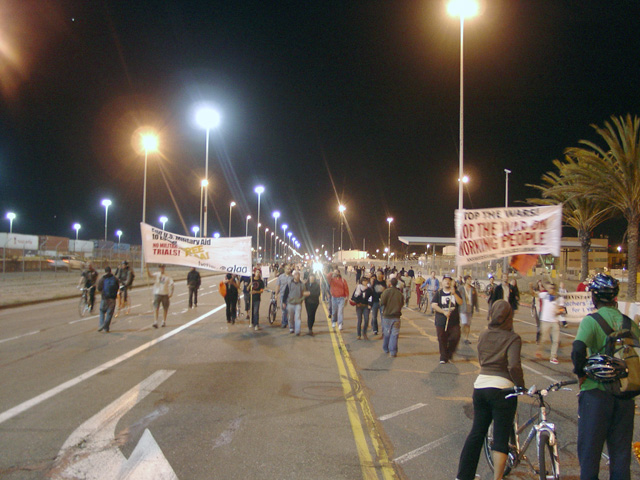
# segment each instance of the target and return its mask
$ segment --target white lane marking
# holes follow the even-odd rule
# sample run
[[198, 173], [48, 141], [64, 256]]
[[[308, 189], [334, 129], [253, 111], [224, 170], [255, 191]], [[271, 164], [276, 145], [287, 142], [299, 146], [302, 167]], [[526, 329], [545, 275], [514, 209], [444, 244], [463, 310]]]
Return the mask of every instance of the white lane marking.
[[407, 462], [411, 460], [416, 457], [428, 452], [436, 448], [450, 440], [454, 436], [458, 434], [458, 432], [453, 432], [441, 438], [412, 451], [405, 454], [393, 460], [396, 463], [402, 464]]
[[428, 404], [419, 403], [409, 407], [384, 415], [380, 417], [379, 418], [380, 421], [384, 421], [394, 417], [397, 416], [419, 409], [427, 405]]
[[182, 293], [177, 296], [183, 296], [188, 294], [190, 292], [184, 292], [186, 293]]
[[541, 372], [531, 367], [530, 367], [523, 363], [522, 367], [532, 372], [541, 376], [541, 377], [546, 379], [554, 383], [558, 382], [560, 380], [555, 379], [552, 377], [545, 375]]
[[[92, 319], [99, 318], [99, 315], [95, 315], [93, 316], [87, 317], [72, 321], [68, 322], [69, 325]], [[136, 308], [142, 305], [143, 304], [136, 304], [138, 305], [133, 305], [130, 307], [128, 308], [132, 309]], [[115, 313], [113, 319], [115, 320]], [[123, 315], [127, 315], [129, 314], [125, 314]]]
[[77, 478], [94, 479], [146, 478], [163, 479], [177, 479], [177, 477], [148, 429], [144, 432], [128, 461], [121, 451], [115, 437], [115, 429], [121, 418], [156, 388], [176, 372], [173, 370], [159, 370], [124, 394], [81, 425], [68, 437], [55, 460], [51, 478], [56, 479], [73, 479]]
[[4, 339], [0, 340], [0, 343], [4, 343], [5, 342], [22, 338], [28, 336], [36, 334], [41, 332], [41, 330], [36, 330], [38, 331], [34, 331], [30, 332], [20, 335], [9, 338]]
[[80, 383], [85, 380], [94, 376], [152, 347], [194, 325], [223, 309], [227, 306], [224, 304], [183, 325], [122, 355], [61, 384], [0, 414], [0, 424], [26, 411], [44, 401]]

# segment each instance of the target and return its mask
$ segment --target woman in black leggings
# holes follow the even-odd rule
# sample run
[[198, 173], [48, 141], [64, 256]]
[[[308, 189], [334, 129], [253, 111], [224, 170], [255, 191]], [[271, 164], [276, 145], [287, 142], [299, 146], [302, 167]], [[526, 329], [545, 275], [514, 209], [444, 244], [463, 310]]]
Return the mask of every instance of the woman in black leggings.
[[305, 299], [305, 305], [307, 314], [308, 334], [313, 336], [313, 327], [315, 320], [316, 311], [319, 305], [321, 290], [319, 282], [317, 282], [316, 275], [311, 273], [305, 286], [306, 290], [309, 294]]

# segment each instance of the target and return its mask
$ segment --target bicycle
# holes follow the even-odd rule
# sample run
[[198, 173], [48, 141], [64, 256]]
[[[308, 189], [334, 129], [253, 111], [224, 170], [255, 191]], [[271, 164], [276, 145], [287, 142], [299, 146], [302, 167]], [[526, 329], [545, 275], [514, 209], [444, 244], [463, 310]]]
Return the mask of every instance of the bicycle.
[[419, 311], [426, 313], [427, 313], [428, 305], [428, 300], [429, 296], [427, 292], [423, 291], [420, 302], [419, 307]]
[[266, 291], [270, 292], [271, 294], [271, 298], [269, 306], [268, 315], [268, 320], [271, 325], [275, 322], [278, 308], [277, 303], [276, 295], [275, 291], [267, 289]]
[[[130, 314], [131, 305], [129, 287], [126, 287], [124, 285], [120, 285], [116, 301], [116, 306], [117, 304], [116, 310], [114, 314], [114, 318], [117, 318], [122, 311], [126, 308], [126, 315]], [[127, 288], [126, 298], [122, 298], [125, 294], [123, 289]]]
[[95, 285], [90, 287], [84, 287], [80, 288], [81, 294], [79, 305], [79, 313], [81, 317], [88, 315], [91, 311], [90, 299], [90, 295], [89, 293], [91, 289], [95, 289]]
[[[534, 384], [528, 391], [520, 386], [505, 390], [506, 398], [523, 395], [527, 395], [536, 399], [538, 406], [538, 411], [522, 425], [518, 426], [517, 415], [514, 419], [514, 424], [509, 443], [509, 452], [507, 462], [503, 476], [505, 477], [520, 464], [522, 460], [526, 461], [540, 480], [558, 480], [560, 476], [560, 465], [558, 455], [558, 443], [555, 424], [547, 422], [548, 405], [544, 399], [550, 392], [558, 391], [567, 385], [578, 384], [577, 380], [569, 380], [555, 383], [544, 389], [538, 391]], [[485, 439], [483, 450], [488, 463], [492, 471], [494, 467], [491, 448], [493, 437], [493, 425], [492, 423]], [[535, 436], [536, 441], [538, 462], [538, 470], [533, 466], [525, 454]], [[530, 426], [532, 427], [522, 443], [520, 440], [521, 433]]]

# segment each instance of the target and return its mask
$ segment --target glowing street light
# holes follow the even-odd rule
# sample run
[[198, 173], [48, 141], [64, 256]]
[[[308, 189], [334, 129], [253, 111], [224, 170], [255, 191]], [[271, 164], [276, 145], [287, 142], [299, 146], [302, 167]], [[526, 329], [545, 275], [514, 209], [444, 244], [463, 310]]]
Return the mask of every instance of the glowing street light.
[[146, 221], [146, 204], [147, 182], [147, 175], [148, 153], [151, 152], [156, 151], [158, 146], [158, 139], [155, 135], [151, 134], [142, 134], [141, 139], [142, 144], [145, 154], [144, 172], [143, 189], [143, 203], [142, 222], [145, 223]]
[[245, 237], [248, 236], [248, 223], [251, 218], [252, 218], [251, 215], [247, 215], [246, 219], [245, 230]]
[[388, 217], [387, 219], [388, 225], [388, 249], [389, 255], [391, 251], [390, 244], [390, 233], [391, 223], [392, 223], [394, 219], [392, 217]]
[[118, 237], [118, 245], [120, 245], [121, 241], [121, 236], [123, 235], [123, 231], [122, 230], [118, 230], [117, 229], [116, 234]]
[[168, 221], [168, 217], [164, 216], [160, 216], [162, 217], [159, 217], [159, 221], [162, 223], [162, 230], [165, 230], [165, 226]]
[[230, 202], [229, 215], [229, 223], [228, 236], [231, 237], [231, 228], [232, 212], [232, 208], [237, 205], [235, 201], [231, 201], [233, 202]]
[[107, 199], [103, 199], [101, 203], [105, 208], [105, 232], [104, 237], [106, 243], [107, 240], [107, 229], [108, 209], [111, 204], [112, 204], [111, 200]]
[[16, 217], [16, 214], [12, 212], [8, 212], [6, 215], [6, 219], [8, 219], [10, 223], [10, 235], [12, 232], [12, 225], [13, 221]]
[[220, 238], [220, 233], [218, 232], [214, 232], [213, 237], [213, 238], [217, 239]]
[[76, 242], [78, 239], [79, 230], [81, 229], [81, 225], [78, 223], [74, 223], [72, 227], [76, 232]]
[[340, 220], [340, 242], [341, 260], [343, 257], [343, 224], [344, 212], [346, 209], [345, 205], [340, 204], [338, 210], [339, 210]]
[[204, 187], [204, 211], [203, 209], [204, 220], [203, 224], [204, 228], [203, 232], [205, 237], [207, 236], [207, 223], [208, 181], [208, 171], [209, 149], [209, 140], [210, 130], [219, 126], [220, 122], [220, 116], [218, 112], [209, 107], [201, 107], [196, 114], [196, 121], [200, 127], [206, 129], [206, 142], [205, 165], [205, 179], [207, 183]]
[[197, 226], [193, 226], [192, 228], [192, 232], [193, 232], [195, 237], [197, 237], [199, 232], [200, 232], [200, 228]]

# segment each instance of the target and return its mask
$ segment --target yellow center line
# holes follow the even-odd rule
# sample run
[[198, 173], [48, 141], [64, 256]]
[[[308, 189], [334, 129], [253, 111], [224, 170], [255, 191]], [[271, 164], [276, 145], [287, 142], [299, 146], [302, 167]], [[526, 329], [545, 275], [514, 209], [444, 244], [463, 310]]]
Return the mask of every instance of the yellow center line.
[[365, 429], [361, 422], [358, 405], [366, 424], [368, 436], [375, 451], [383, 478], [387, 480], [397, 480], [398, 477], [389, 458], [381, 436], [377, 429], [375, 419], [368, 401], [361, 389], [355, 390], [352, 382], [358, 381], [359, 377], [342, 338], [338, 330], [332, 328], [326, 305], [322, 303], [329, 327], [335, 356], [347, 405], [347, 409], [360, 461], [364, 480], [378, 479], [378, 473], [369, 449], [365, 435]]

